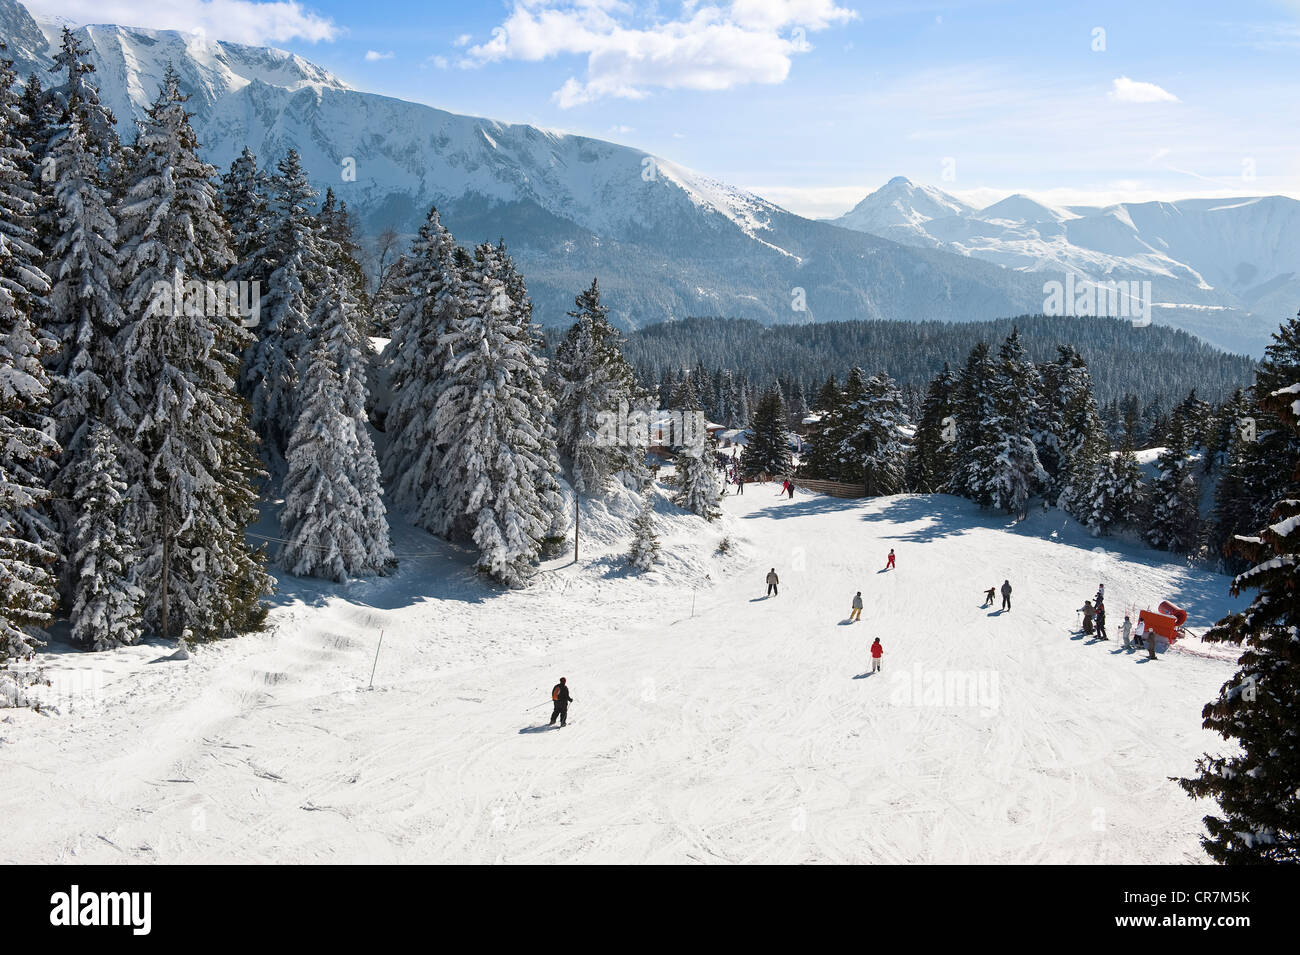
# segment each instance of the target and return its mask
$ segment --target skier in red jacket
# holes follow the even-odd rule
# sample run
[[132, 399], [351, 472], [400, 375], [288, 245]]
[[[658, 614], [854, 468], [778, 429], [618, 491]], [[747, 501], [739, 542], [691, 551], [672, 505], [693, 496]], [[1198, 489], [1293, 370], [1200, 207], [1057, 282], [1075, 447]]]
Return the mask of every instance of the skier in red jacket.
[[888, 555], [886, 569], [895, 569], [895, 551], [891, 548]]
[[870, 649], [872, 658], [872, 672], [877, 672], [881, 670], [881, 665], [883, 652], [883, 648], [878, 637], [873, 642]]

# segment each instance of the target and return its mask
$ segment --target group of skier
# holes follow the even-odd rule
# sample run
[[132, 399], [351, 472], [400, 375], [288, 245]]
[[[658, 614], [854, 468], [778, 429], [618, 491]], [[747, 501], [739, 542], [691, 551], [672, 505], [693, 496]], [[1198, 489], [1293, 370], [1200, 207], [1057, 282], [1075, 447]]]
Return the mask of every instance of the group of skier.
[[[1105, 584], [1101, 583], [1096, 594], [1091, 600], [1085, 600], [1083, 605], [1077, 612], [1082, 612], [1082, 634], [1095, 636], [1099, 641], [1110, 641], [1106, 631]], [[1123, 622], [1120, 627], [1123, 649], [1146, 647], [1150, 660], [1157, 660], [1155, 649], [1156, 634], [1147, 627], [1144, 621], [1139, 620], [1135, 633], [1133, 623], [1129, 614], [1125, 613]]]
[[[1002, 602], [1001, 611], [1010, 612], [1011, 608], [1011, 600], [1012, 588], [1007, 579], [1005, 579], [1001, 587]], [[987, 607], [992, 605], [995, 599], [995, 591], [997, 590], [996, 586], [988, 588], [985, 592], [985, 600], [982, 607]]]

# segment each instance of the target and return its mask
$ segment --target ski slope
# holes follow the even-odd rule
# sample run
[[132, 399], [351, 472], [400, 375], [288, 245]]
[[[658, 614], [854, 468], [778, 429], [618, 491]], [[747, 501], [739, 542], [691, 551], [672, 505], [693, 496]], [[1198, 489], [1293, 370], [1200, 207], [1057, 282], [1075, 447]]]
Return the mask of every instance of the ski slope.
[[[1200, 728], [1200, 709], [1232, 672], [1232, 656], [1196, 645], [1163, 653], [1159, 662], [1072, 634], [1077, 608], [1105, 580], [1113, 632], [1127, 604], [1152, 605], [1165, 597], [1189, 609], [1194, 630], [1228, 610], [1227, 578], [1166, 563], [1156, 552], [1092, 539], [1056, 510], [1015, 525], [946, 495], [843, 501], [806, 494], [779, 500], [772, 485], [748, 485], [745, 496], [724, 498], [724, 520], [709, 526], [659, 500], [666, 563], [643, 579], [620, 568], [630, 501], [585, 511], [582, 562], [552, 561], [528, 591], [501, 594], [481, 586], [455, 551], [409, 529], [396, 533], [395, 549], [407, 555], [394, 577], [337, 587], [282, 577], [269, 632], [198, 649], [187, 662], [164, 660], [171, 648], [156, 644], [96, 655], [54, 650], [46, 657], [61, 712], [0, 711], [0, 813], [8, 830], [0, 861], [9, 862], [505, 862], [1202, 863], [1199, 818], [1214, 807], [1189, 801], [1168, 777], [1190, 773], [1196, 755], [1220, 742]], [[567, 729], [547, 729], [550, 686], [564, 674], [575, 696]], [[1008, 577], [1015, 588], [1011, 613], [981, 607], [982, 591]], [[869, 676], [869, 642], [878, 635], [885, 646], [883, 672]], [[763, 576], [774, 565], [782, 579], [780, 596], [764, 600]], [[867, 600], [862, 623], [846, 623], [854, 590]], [[898, 570], [881, 572], [889, 547], [897, 549]], [[724, 534], [735, 544], [726, 556], [714, 550]], [[373, 690], [366, 689], [382, 629]]]

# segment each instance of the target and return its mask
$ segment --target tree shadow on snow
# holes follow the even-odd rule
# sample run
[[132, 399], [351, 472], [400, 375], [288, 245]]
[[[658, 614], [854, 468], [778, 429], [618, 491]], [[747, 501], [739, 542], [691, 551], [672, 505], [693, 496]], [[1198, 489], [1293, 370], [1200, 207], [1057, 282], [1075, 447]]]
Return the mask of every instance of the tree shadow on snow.
[[824, 513], [838, 513], [860, 506], [859, 500], [841, 499], [818, 495], [808, 497], [775, 501], [743, 516], [743, 519], [784, 519]]

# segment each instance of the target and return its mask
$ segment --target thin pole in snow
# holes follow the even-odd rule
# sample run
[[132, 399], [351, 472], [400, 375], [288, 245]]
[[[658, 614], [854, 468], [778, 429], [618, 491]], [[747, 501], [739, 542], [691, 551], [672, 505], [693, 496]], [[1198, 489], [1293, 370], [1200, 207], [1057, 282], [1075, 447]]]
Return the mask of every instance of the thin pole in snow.
[[380, 633], [373, 665], [372, 666], [372, 672], [368, 689], [373, 689], [373, 679], [376, 667], [380, 649], [382, 647], [383, 629]]

